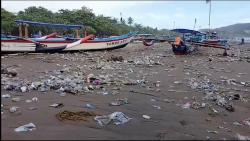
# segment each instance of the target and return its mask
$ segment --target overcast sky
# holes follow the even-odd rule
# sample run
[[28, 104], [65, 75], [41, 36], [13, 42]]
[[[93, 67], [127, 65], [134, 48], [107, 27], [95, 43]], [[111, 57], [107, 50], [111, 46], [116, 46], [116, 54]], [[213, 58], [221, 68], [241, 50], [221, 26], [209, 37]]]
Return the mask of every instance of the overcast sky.
[[[23, 10], [28, 7], [33, 6], [41, 6], [46, 8], [54, 12], [58, 11], [60, 9], [80, 9], [83, 5], [93, 10], [96, 15], [102, 14], [108, 16], [120, 18], [120, 13], [122, 13], [122, 17], [126, 19], [129, 17], [132, 17], [136, 23], [139, 23], [145, 26], [157, 27], [158, 29], [167, 28], [165, 29], [180, 28], [186, 28], [193, 29], [195, 17], [197, 20], [196, 29], [204, 28], [208, 28], [209, 3], [208, 5], [205, 1], [1, 1], [2, 7], [3, 8], [11, 12], [17, 12]], [[215, 28], [229, 25], [237, 23], [250, 23], [250, 1], [212, 1], [211, 28]]]

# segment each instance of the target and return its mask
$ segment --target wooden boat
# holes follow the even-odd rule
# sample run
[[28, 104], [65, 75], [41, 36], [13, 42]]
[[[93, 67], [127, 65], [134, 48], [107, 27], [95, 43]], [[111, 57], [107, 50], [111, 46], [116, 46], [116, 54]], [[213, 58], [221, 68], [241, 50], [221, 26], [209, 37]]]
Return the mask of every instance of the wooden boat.
[[218, 37], [214, 34], [213, 36], [209, 36], [209, 35], [195, 30], [185, 29], [173, 29], [172, 32], [175, 32], [183, 34], [183, 39], [185, 39], [185, 42], [191, 45], [193, 45], [205, 47], [219, 48], [228, 50], [229, 49], [229, 45], [227, 41], [228, 40], [222, 39], [218, 39]]
[[78, 51], [103, 50], [107, 50], [121, 48], [126, 46], [131, 40], [135, 34], [136, 33], [129, 33], [127, 34], [115, 37], [105, 38], [94, 38], [94, 34], [81, 39], [77, 39], [51, 38], [31, 38], [27, 39], [14, 36], [10, 36], [2, 37], [1, 35], [1, 50], [3, 53], [20, 52], [53, 52], [74, 51]]

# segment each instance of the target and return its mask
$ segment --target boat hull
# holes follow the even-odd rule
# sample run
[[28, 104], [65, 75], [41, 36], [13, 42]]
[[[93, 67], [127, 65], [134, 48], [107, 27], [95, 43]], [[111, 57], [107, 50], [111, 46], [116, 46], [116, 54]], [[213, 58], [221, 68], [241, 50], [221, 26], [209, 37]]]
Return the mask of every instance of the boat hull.
[[[78, 51], [89, 51], [106, 50], [110, 50], [125, 47], [131, 41], [132, 37], [133, 36], [128, 36], [128, 37], [117, 39], [112, 39], [106, 41], [100, 40], [88, 40], [78, 45], [72, 46], [74, 47], [64, 48], [63, 50], [63, 48], [56, 50], [56, 48], [59, 48], [67, 45], [74, 42], [75, 40], [70, 41], [64, 40], [66, 41], [58, 41], [48, 40], [36, 41], [46, 46], [47, 50], [48, 49], [48, 51], [43, 50], [46, 52], [50, 52], [49, 50], [54, 50], [54, 52], [59, 52]], [[23, 40], [1, 40], [1, 52], [5, 53], [18, 52], [40, 52], [36, 50], [36, 48], [37, 44], [33, 43]]]

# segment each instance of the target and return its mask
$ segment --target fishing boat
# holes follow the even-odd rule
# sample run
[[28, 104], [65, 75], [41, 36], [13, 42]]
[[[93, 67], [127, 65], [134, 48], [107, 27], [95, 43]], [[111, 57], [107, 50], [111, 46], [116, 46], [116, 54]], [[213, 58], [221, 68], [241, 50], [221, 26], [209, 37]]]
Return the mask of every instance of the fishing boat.
[[[136, 33], [132, 32], [120, 36], [105, 38], [97, 38], [93, 35], [87, 36], [86, 26], [80, 25], [71, 25], [59, 24], [39, 22], [19, 20], [14, 21], [18, 24], [19, 28], [19, 36], [6, 36], [1, 34], [1, 52], [5, 53], [14, 52], [51, 52], [78, 51], [107, 50], [121, 48], [126, 46], [131, 40]], [[57, 28], [67, 30], [76, 30], [76, 38], [65, 38], [57, 35], [57, 33], [53, 33], [48, 35], [37, 38], [28, 38], [28, 26], [43, 26], [53, 28]], [[80, 38], [79, 34], [82, 29], [85, 33], [85, 38]], [[25, 32], [23, 37], [23, 31]]]
[[71, 38], [73, 39], [57, 38], [29, 38], [27, 39], [15, 36], [8, 36], [2, 37], [1, 35], [1, 52], [5, 53], [18, 52], [49, 52], [76, 51], [81, 51], [102, 50], [107, 50], [121, 48], [126, 46], [130, 42], [133, 37], [135, 33], [129, 33], [120, 36], [107, 38], [94, 38], [94, 35], [90, 35], [85, 37], [81, 39]]
[[191, 45], [195, 45], [205, 47], [219, 48], [224, 49], [229, 49], [229, 44], [228, 44], [227, 40], [223, 39], [219, 39], [214, 33], [213, 36], [208, 35], [210, 34], [203, 33], [199, 31], [187, 29], [173, 29], [172, 32], [175, 32], [183, 34], [183, 38], [185, 42]]

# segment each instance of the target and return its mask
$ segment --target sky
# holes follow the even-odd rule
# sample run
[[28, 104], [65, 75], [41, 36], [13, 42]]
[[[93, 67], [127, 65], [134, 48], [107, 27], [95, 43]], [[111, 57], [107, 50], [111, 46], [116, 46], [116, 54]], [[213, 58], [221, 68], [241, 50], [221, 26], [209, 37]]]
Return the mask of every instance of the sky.
[[[126, 19], [129, 17], [133, 18], [135, 23], [138, 23], [147, 26], [160, 29], [187, 28], [192, 29], [194, 28], [195, 18], [197, 19], [195, 29], [209, 28], [209, 4], [206, 3], [205, 0], [197, 1], [9, 1], [1, 0], [2, 9], [3, 8], [11, 12], [15, 12], [22, 11], [26, 8], [32, 6], [41, 6], [50, 10], [56, 12], [60, 9], [80, 9], [83, 5], [93, 10], [96, 15], [104, 14], [102, 15], [107, 16], [118, 18], [122, 17]], [[250, 23], [250, 1], [212, 1], [211, 6], [211, 28], [216, 28], [234, 24], [237, 23]]]

